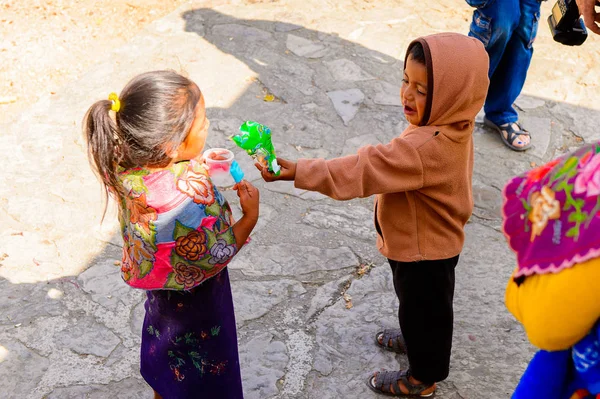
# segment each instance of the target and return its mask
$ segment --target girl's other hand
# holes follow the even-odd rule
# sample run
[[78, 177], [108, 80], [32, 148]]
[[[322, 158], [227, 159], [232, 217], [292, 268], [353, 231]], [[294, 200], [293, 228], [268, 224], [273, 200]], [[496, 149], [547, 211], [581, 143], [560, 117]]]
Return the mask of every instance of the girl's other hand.
[[276, 176], [271, 172], [269, 172], [267, 167], [259, 163], [255, 163], [256, 168], [260, 171], [263, 179], [267, 182], [271, 182], [279, 180], [284, 180], [291, 181], [295, 180], [296, 167], [296, 163], [282, 158], [277, 158], [277, 162], [280, 167], [280, 175]]
[[259, 190], [249, 182], [245, 180], [243, 180], [232, 187], [237, 191], [237, 194], [240, 199], [240, 205], [242, 209], [244, 216], [251, 218], [254, 220], [258, 220], [259, 212], [259, 201], [260, 197]]

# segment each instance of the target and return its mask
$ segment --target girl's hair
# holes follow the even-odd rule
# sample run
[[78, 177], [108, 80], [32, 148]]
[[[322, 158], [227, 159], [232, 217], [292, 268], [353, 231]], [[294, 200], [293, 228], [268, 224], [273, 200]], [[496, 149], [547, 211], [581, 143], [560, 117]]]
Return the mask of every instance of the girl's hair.
[[424, 51], [423, 46], [420, 42], [416, 42], [411, 46], [409, 50], [409, 54], [413, 60], [425, 66], [426, 66], [426, 60]]
[[150, 71], [137, 76], [128, 83], [119, 95], [120, 107], [113, 120], [110, 113], [112, 102], [108, 100], [98, 101], [91, 106], [84, 117], [83, 125], [87, 143], [88, 154], [93, 166], [105, 188], [105, 200], [112, 194], [118, 201], [126, 194], [118, 178], [118, 167], [126, 169], [138, 167], [166, 167], [171, 161], [169, 153], [180, 146], [185, 139], [195, 117], [195, 109], [201, 97], [201, 91], [194, 82], [173, 71]]

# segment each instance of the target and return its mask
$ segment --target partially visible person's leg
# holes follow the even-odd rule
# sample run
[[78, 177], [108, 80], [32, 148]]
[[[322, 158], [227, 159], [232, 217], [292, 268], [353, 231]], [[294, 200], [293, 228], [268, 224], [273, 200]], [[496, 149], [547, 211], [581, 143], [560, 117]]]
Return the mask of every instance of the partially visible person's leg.
[[470, 26], [469, 36], [479, 39], [484, 45], [490, 59], [489, 77], [492, 78], [505, 52], [507, 44], [508, 44], [514, 31], [518, 26], [520, 18], [520, 5], [519, 0], [476, 0], [474, 1], [468, 1], [470, 4], [479, 5], [474, 11], [471, 25]]
[[533, 42], [537, 33], [538, 22], [540, 17], [540, 0], [520, 0], [516, 7], [520, 8], [520, 16], [518, 25], [506, 46], [505, 54], [498, 65], [496, 71], [491, 78], [489, 90], [485, 108], [487, 118], [497, 124], [511, 123], [518, 121], [518, 115], [512, 105], [522, 90], [533, 53]]
[[382, 371], [371, 375], [367, 381], [369, 388], [376, 392], [401, 397], [408, 396], [429, 397], [434, 395], [436, 388], [436, 382], [444, 380], [448, 375], [452, 342], [453, 324], [454, 271], [459, 256], [450, 259], [414, 262], [400, 262], [389, 260], [393, 275], [394, 287], [400, 302], [398, 311], [399, 321], [409, 362], [409, 371]]
[[[504, 54], [490, 80], [490, 85], [485, 105], [486, 118], [494, 124], [499, 126], [508, 124], [510, 126], [518, 121], [518, 114], [512, 105], [521, 92], [525, 81], [533, 53], [533, 42], [537, 33], [538, 23], [540, 16], [540, 0], [520, 0], [518, 7], [520, 11], [519, 23], [506, 46]], [[510, 131], [517, 131], [517, 137], [509, 144], [517, 149], [530, 146], [530, 138], [528, 134], [519, 135], [518, 131], [524, 131], [518, 124]]]
[[453, 301], [455, 281], [455, 267], [458, 261], [458, 256], [449, 259], [406, 263], [390, 261], [394, 272], [394, 285], [400, 301], [398, 314], [400, 324], [405, 341], [411, 376], [422, 383], [431, 384], [446, 379], [448, 375], [452, 343], [453, 325]]

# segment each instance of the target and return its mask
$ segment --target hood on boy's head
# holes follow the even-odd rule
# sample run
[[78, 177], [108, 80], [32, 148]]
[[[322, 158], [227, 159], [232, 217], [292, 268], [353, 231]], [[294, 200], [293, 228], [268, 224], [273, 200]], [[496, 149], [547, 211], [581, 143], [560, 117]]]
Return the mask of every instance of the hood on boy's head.
[[431, 125], [471, 124], [477, 114], [482, 107], [486, 98], [489, 82], [488, 76], [489, 60], [486, 50], [479, 40], [458, 33], [440, 33], [418, 38], [409, 44], [405, 65], [411, 47], [418, 43], [422, 44], [427, 65], [428, 88], [426, 108], [420, 126]]

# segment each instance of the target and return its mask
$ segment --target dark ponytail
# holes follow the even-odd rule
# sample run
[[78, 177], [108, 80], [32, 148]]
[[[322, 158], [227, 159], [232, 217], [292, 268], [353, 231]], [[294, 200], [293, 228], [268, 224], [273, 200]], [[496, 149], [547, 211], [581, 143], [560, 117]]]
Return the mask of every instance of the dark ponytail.
[[88, 154], [98, 175], [106, 190], [105, 197], [114, 196], [120, 207], [125, 193], [118, 175], [118, 168], [130, 169], [140, 167], [166, 167], [172, 160], [169, 155], [170, 151], [179, 147], [186, 138], [195, 117], [196, 107], [202, 95], [196, 84], [187, 78], [173, 71], [164, 70], [144, 73], [133, 78], [125, 87], [119, 96], [120, 108], [114, 115], [114, 121], [110, 113], [112, 102], [108, 100], [99, 101], [92, 105], [86, 114], [83, 125], [87, 142]]
[[118, 127], [109, 114], [112, 102], [108, 100], [102, 100], [93, 104], [88, 111], [84, 119], [84, 130], [87, 141], [88, 157], [93, 163], [93, 168], [106, 189], [105, 194], [105, 205], [103, 217], [106, 211], [108, 197], [109, 193], [118, 199], [122, 196], [122, 188], [118, 179], [117, 170], [121, 160], [120, 157]]

